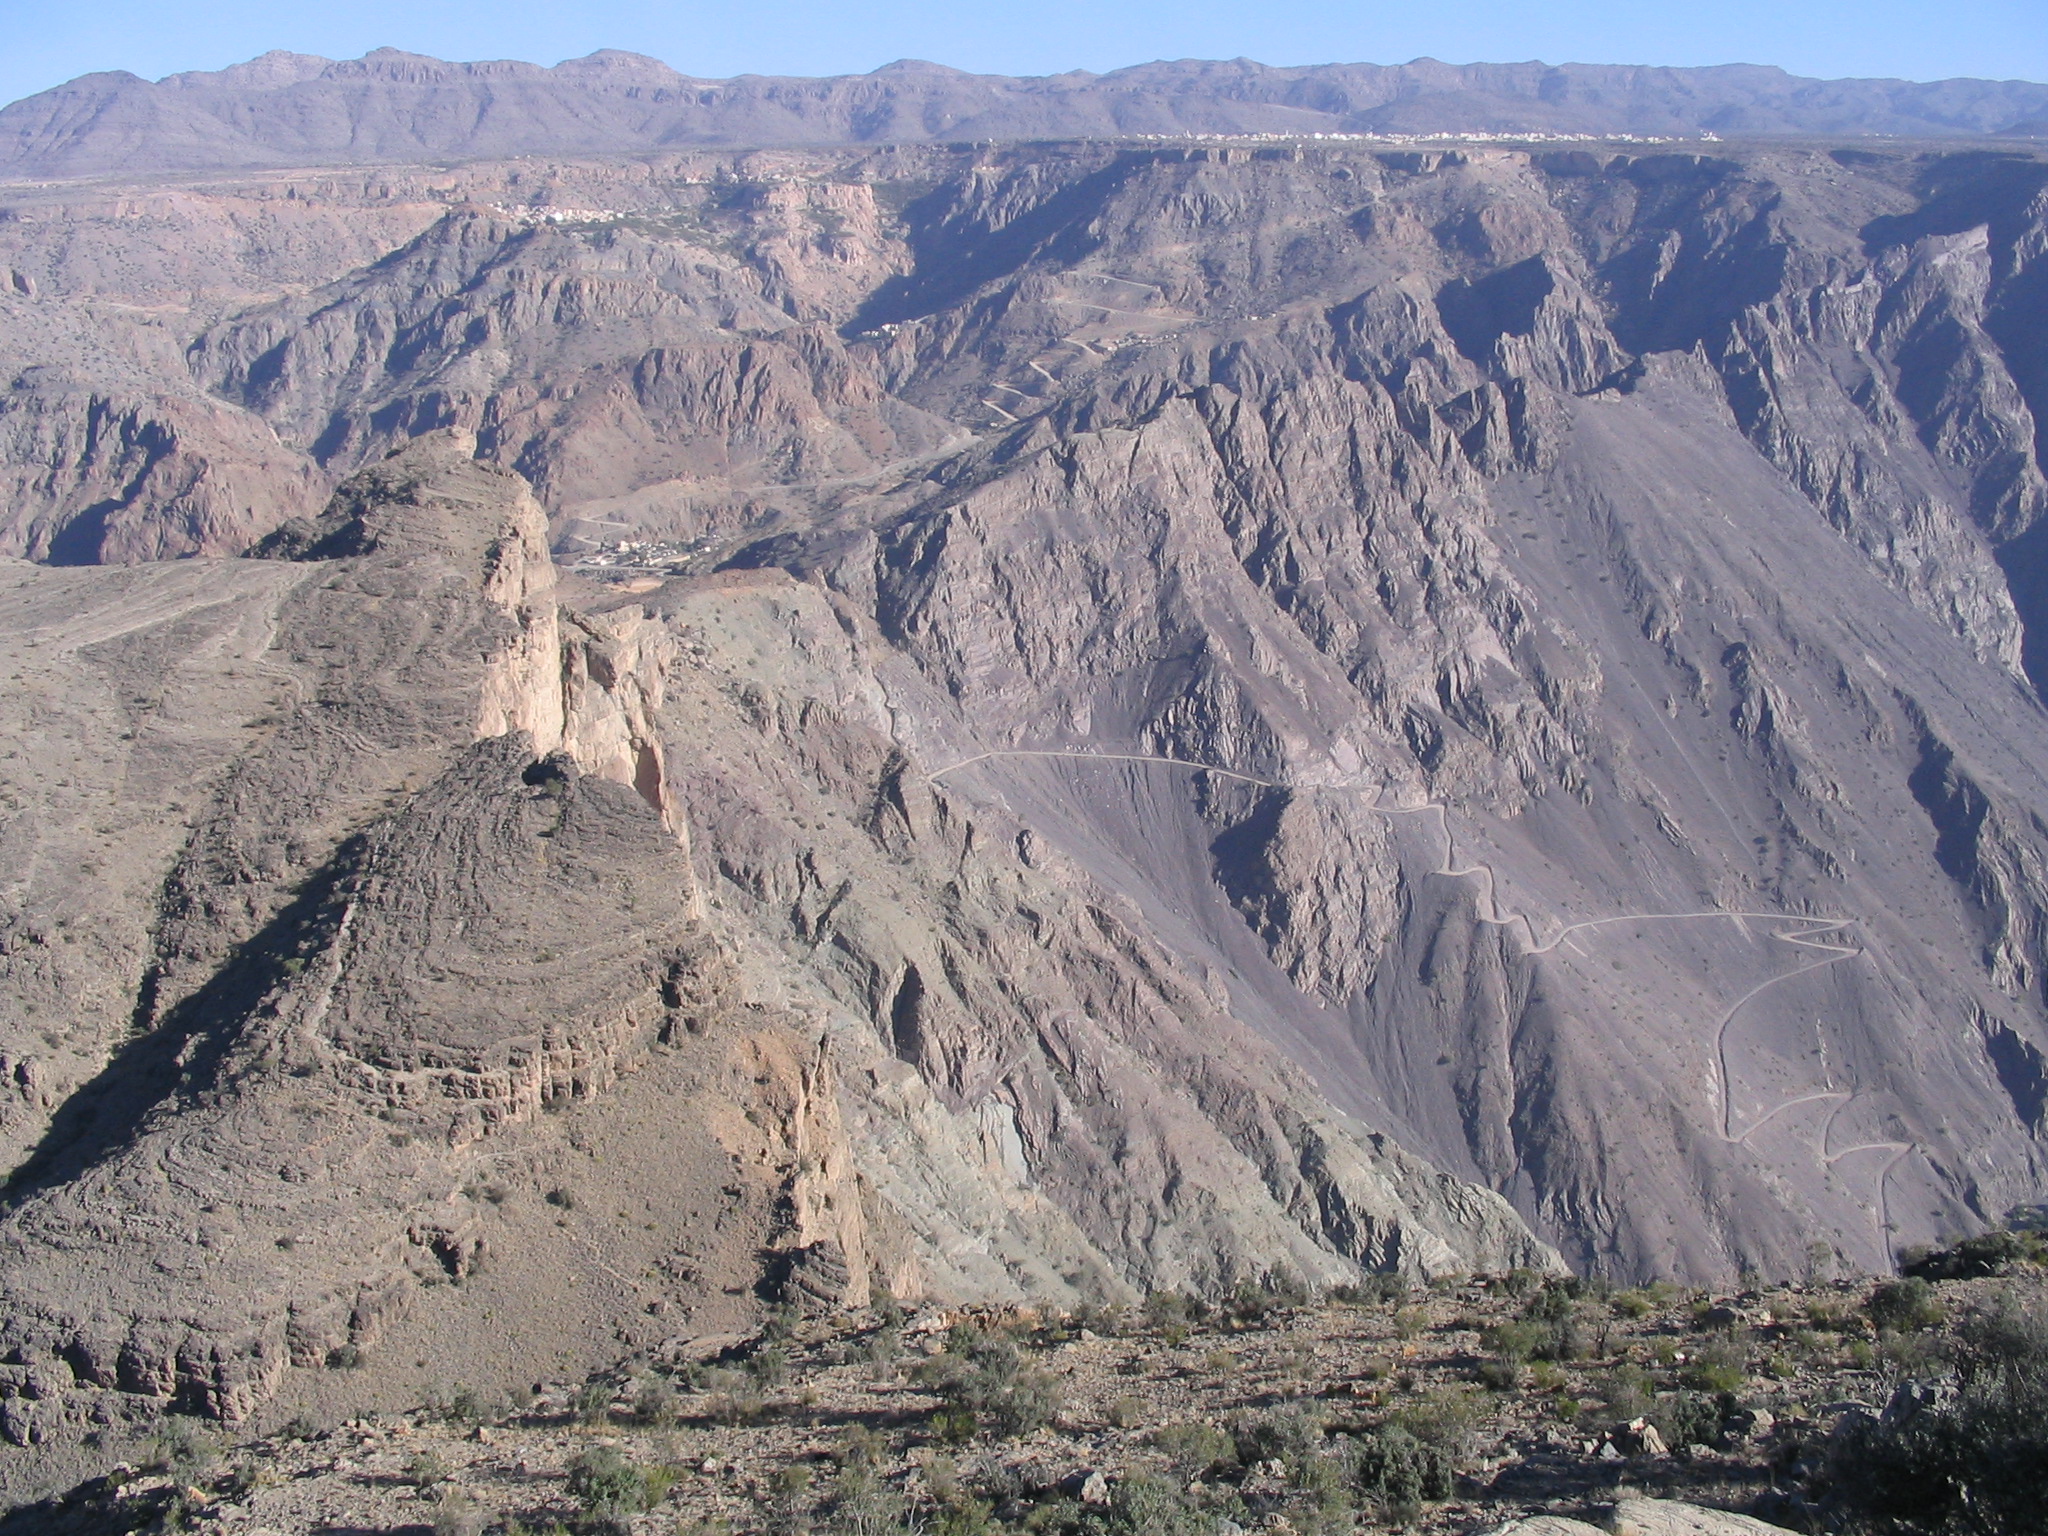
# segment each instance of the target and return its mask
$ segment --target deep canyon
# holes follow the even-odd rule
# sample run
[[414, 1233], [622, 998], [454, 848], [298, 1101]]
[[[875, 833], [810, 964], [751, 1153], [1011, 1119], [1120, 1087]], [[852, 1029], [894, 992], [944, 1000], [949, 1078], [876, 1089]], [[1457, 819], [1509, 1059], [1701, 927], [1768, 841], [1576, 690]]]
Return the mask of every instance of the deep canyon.
[[157, 168], [18, 156], [0, 199], [0, 982], [0, 1429], [31, 1470], [171, 1405], [236, 1420], [285, 1412], [349, 1357], [348, 1392], [395, 1400], [434, 1372], [505, 1381], [870, 1295], [1067, 1302], [1252, 1281], [1568, 1265], [1634, 1281], [1886, 1270], [1897, 1247], [1973, 1231], [2048, 1190], [2048, 446], [2048, 155], [2020, 140], [1811, 138], [1399, 144], [1270, 136], [668, 146]]

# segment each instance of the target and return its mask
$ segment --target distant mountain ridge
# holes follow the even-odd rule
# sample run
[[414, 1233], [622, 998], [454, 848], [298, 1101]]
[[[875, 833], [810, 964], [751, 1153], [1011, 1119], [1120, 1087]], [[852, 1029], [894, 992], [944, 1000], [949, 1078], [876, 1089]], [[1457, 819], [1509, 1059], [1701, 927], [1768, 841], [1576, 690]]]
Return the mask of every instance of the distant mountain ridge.
[[1279, 69], [1247, 60], [1157, 62], [1098, 75], [1082, 72], [1031, 78], [982, 75], [906, 60], [857, 77], [692, 79], [649, 57], [608, 49], [549, 68], [515, 61], [457, 63], [381, 48], [356, 61], [278, 52], [217, 72], [186, 72], [153, 83], [124, 72], [93, 73], [0, 109], [0, 178], [31, 179], [540, 154], [628, 152], [689, 145], [775, 145], [1093, 138], [1178, 133], [1457, 132], [1678, 136], [2048, 136], [2048, 83], [1960, 79], [1936, 82], [1807, 79], [1759, 65], [1684, 68], [1526, 63], [1454, 66], [1426, 59], [1399, 66], [1344, 64]]

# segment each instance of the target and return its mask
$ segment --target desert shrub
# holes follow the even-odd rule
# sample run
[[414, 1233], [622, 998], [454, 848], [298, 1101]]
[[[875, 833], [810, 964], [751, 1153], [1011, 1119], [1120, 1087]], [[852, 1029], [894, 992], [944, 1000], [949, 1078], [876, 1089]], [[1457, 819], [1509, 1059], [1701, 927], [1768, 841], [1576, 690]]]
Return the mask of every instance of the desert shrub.
[[1675, 1448], [1698, 1444], [1710, 1444], [1719, 1435], [1722, 1423], [1732, 1403], [1717, 1395], [1699, 1391], [1685, 1390], [1659, 1398], [1649, 1416], [1668, 1446]]
[[1126, 1430], [1135, 1429], [1142, 1424], [1146, 1415], [1146, 1404], [1141, 1397], [1126, 1393], [1115, 1399], [1107, 1406], [1105, 1417], [1113, 1427]]
[[1856, 1310], [1848, 1299], [1840, 1296], [1819, 1296], [1807, 1302], [1804, 1308], [1807, 1325], [1814, 1330], [1839, 1333], [1849, 1323]]
[[1528, 1349], [1522, 1357], [1561, 1361], [1582, 1359], [1592, 1352], [1593, 1345], [1578, 1277], [1553, 1278], [1531, 1297], [1516, 1323], [1496, 1325], [1496, 1335], [1505, 1330], [1515, 1343]]
[[1187, 1476], [1200, 1476], [1235, 1460], [1236, 1444], [1232, 1435], [1213, 1425], [1198, 1423], [1184, 1423], [1164, 1427], [1152, 1433], [1151, 1443], [1167, 1457], [1177, 1472]]
[[451, 1424], [474, 1425], [496, 1417], [497, 1405], [485, 1393], [466, 1385], [457, 1387], [445, 1397], [439, 1397], [429, 1405], [441, 1419]]
[[1506, 1392], [1515, 1390], [1520, 1384], [1522, 1377], [1522, 1368], [1512, 1360], [1482, 1360], [1475, 1369], [1475, 1379], [1483, 1386], [1492, 1391]]
[[1410, 1283], [1406, 1277], [1397, 1273], [1368, 1275], [1361, 1283], [1334, 1286], [1328, 1294], [1332, 1301], [1349, 1305], [1364, 1306], [1398, 1303], [1406, 1299], [1410, 1291]]
[[654, 1465], [641, 1468], [643, 1495], [643, 1507], [651, 1509], [662, 1503], [673, 1489], [682, 1474], [682, 1469], [674, 1465]]
[[857, 1466], [875, 1467], [880, 1465], [887, 1451], [888, 1443], [880, 1433], [865, 1424], [856, 1423], [848, 1427], [831, 1453], [834, 1460], [842, 1469]]
[[409, 1458], [404, 1475], [407, 1481], [422, 1490], [430, 1489], [446, 1481], [451, 1474], [450, 1468], [438, 1454], [430, 1449], [424, 1449], [415, 1453]]
[[1620, 1291], [1609, 1304], [1617, 1315], [1637, 1320], [1649, 1316], [1655, 1309], [1655, 1304], [1646, 1293], [1638, 1289]]
[[900, 1374], [899, 1362], [903, 1353], [901, 1331], [895, 1327], [883, 1327], [874, 1331], [862, 1342], [861, 1353], [867, 1365], [869, 1375], [876, 1380], [893, 1380]]
[[876, 1282], [870, 1285], [869, 1308], [875, 1314], [878, 1325], [884, 1328], [900, 1328], [907, 1316], [901, 1301], [887, 1285]]
[[1288, 1407], [1268, 1413], [1245, 1416], [1234, 1425], [1232, 1434], [1235, 1456], [1240, 1463], [1247, 1465], [1269, 1460], [1280, 1462], [1291, 1478], [1302, 1464], [1319, 1453], [1327, 1443], [1321, 1415], [1300, 1407]]
[[580, 1423], [595, 1425], [609, 1420], [614, 1393], [610, 1383], [592, 1381], [581, 1386], [572, 1397], [570, 1405], [572, 1413]]
[[2048, 1232], [1999, 1230], [1963, 1240], [1945, 1249], [1915, 1251], [1902, 1255], [1901, 1271], [1904, 1276], [1928, 1281], [1977, 1279], [1996, 1275], [2024, 1262], [2048, 1262]]
[[917, 1373], [919, 1384], [941, 1397], [954, 1414], [942, 1427], [935, 1414], [933, 1428], [943, 1439], [963, 1428], [962, 1413], [972, 1422], [966, 1433], [984, 1428], [1003, 1438], [1028, 1433], [1049, 1421], [1059, 1409], [1059, 1385], [1052, 1376], [1027, 1364], [1009, 1337], [969, 1325], [953, 1329], [945, 1353], [921, 1364]]
[[1947, 1341], [1937, 1332], [1918, 1331], [1905, 1333], [1887, 1333], [1881, 1336], [1877, 1348], [1878, 1366], [1890, 1380], [1937, 1377], [1947, 1369], [1951, 1352]]
[[1482, 1341], [1486, 1348], [1506, 1361], [1525, 1362], [1535, 1356], [1548, 1338], [1547, 1330], [1539, 1323], [1523, 1319], [1501, 1322], [1483, 1331]]
[[1712, 1394], [1727, 1394], [1739, 1391], [1747, 1379], [1747, 1355], [1745, 1349], [1733, 1339], [1713, 1339], [1701, 1347], [1680, 1373], [1680, 1384], [1696, 1392]]
[[185, 1416], [173, 1415], [167, 1417], [151, 1442], [149, 1465], [155, 1470], [188, 1478], [195, 1476], [213, 1462], [218, 1453], [215, 1441], [197, 1422]]
[[1313, 1290], [1306, 1281], [1283, 1264], [1276, 1265], [1262, 1277], [1262, 1286], [1275, 1306], [1293, 1308], [1309, 1305], [1314, 1299]]
[[1262, 1286], [1249, 1281], [1238, 1283], [1224, 1300], [1221, 1309], [1225, 1316], [1235, 1322], [1248, 1325], [1260, 1323], [1273, 1306], [1273, 1300]]
[[258, 1462], [245, 1460], [237, 1463], [217, 1486], [217, 1492], [229, 1501], [242, 1499], [257, 1489], [276, 1482], [277, 1476], [274, 1470]]
[[789, 1352], [779, 1343], [766, 1343], [752, 1352], [745, 1362], [745, 1373], [757, 1387], [769, 1390], [779, 1388], [787, 1382], [789, 1375]]
[[836, 1536], [880, 1536], [903, 1531], [908, 1510], [902, 1494], [883, 1479], [871, 1463], [851, 1463], [843, 1469], [833, 1485], [827, 1515], [827, 1529]]
[[457, 1489], [449, 1487], [441, 1490], [435, 1500], [432, 1527], [433, 1536], [482, 1536], [486, 1523], [485, 1514], [470, 1497]]
[[760, 1421], [768, 1409], [761, 1393], [739, 1372], [728, 1373], [735, 1385], [713, 1392], [707, 1405], [711, 1416], [716, 1422], [730, 1426], [749, 1425]]
[[576, 1500], [586, 1522], [600, 1525], [621, 1525], [646, 1507], [648, 1489], [640, 1471], [610, 1446], [593, 1446], [583, 1451], [569, 1465], [566, 1484], [569, 1495]]
[[1882, 1420], [1853, 1425], [1835, 1440], [1828, 1474], [1836, 1501], [1873, 1529], [1941, 1536], [2035, 1536], [2048, 1531], [2048, 1421], [2048, 1308], [2004, 1298], [1957, 1329], [1952, 1377], [1939, 1388], [1901, 1391]]
[[1609, 1417], [1621, 1423], [1646, 1415], [1654, 1401], [1653, 1383], [1649, 1375], [1639, 1366], [1624, 1363], [1609, 1373], [1601, 1390]]
[[635, 1397], [633, 1411], [635, 1419], [642, 1424], [654, 1427], [667, 1427], [675, 1424], [680, 1412], [677, 1394], [669, 1381], [659, 1375], [650, 1375], [641, 1381]]
[[1910, 1276], [1878, 1285], [1866, 1303], [1865, 1309], [1875, 1327], [1882, 1331], [1907, 1332], [1937, 1325], [1944, 1320], [1945, 1313], [1934, 1287], [1924, 1278]]
[[1120, 1332], [1124, 1319], [1121, 1310], [1092, 1300], [1082, 1303], [1067, 1314], [1067, 1325], [1075, 1331], [1085, 1330], [1100, 1335], [1114, 1335]]
[[1160, 1477], [1140, 1472], [1122, 1477], [1111, 1492], [1105, 1536], [1210, 1536], [1216, 1526], [1213, 1519], [1204, 1515], [1182, 1488]]
[[1147, 1325], [1160, 1330], [1185, 1326], [1195, 1319], [1198, 1304], [1185, 1294], [1175, 1290], [1164, 1290], [1151, 1293], [1146, 1299], [1143, 1310]]
[[926, 1536], [999, 1536], [1003, 1528], [995, 1522], [993, 1506], [987, 1501], [965, 1492], [958, 1491], [939, 1499], [924, 1521], [922, 1529]]
[[1255, 1325], [1264, 1321], [1272, 1311], [1303, 1306], [1314, 1300], [1309, 1286], [1284, 1265], [1277, 1265], [1255, 1281], [1242, 1281], [1232, 1289], [1222, 1308], [1226, 1316], [1240, 1324]]
[[1424, 1444], [1442, 1450], [1453, 1464], [1461, 1463], [1472, 1454], [1477, 1415], [1471, 1393], [1447, 1389], [1404, 1407], [1394, 1414], [1390, 1421]]
[[1391, 1519], [1411, 1520], [1424, 1502], [1445, 1500], [1454, 1492], [1457, 1463], [1447, 1446], [1422, 1440], [1401, 1424], [1391, 1423], [1354, 1437], [1350, 1460], [1352, 1483], [1362, 1497]]

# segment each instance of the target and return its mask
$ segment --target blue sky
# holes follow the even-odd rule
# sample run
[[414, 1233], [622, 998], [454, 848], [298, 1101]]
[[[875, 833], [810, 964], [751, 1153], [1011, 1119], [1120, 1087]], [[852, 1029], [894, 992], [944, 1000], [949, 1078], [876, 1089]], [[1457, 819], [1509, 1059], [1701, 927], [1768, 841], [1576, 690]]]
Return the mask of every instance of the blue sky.
[[1073, 68], [1104, 70], [1157, 58], [1246, 56], [1277, 65], [1357, 60], [1393, 64], [1426, 54], [1449, 61], [1526, 60], [1693, 64], [1754, 62], [1820, 76], [1877, 75], [1922, 79], [1968, 75], [2048, 81], [2048, 0], [1548, 0], [1438, 0], [1019, 0], [749, 0], [744, 4], [673, 0], [88, 0], [0, 0], [0, 101], [11, 100], [91, 70], [124, 69], [153, 78], [178, 70], [220, 67], [274, 48], [349, 58], [383, 44], [449, 58], [521, 58], [549, 64], [607, 46], [649, 53], [692, 75], [857, 73], [906, 56], [982, 71], [1038, 75]]

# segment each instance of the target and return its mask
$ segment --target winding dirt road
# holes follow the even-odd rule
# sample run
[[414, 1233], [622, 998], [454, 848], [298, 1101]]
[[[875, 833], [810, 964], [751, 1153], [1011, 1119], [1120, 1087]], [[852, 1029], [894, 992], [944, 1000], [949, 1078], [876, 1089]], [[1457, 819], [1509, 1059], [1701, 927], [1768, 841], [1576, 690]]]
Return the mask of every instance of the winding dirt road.
[[1366, 809], [1383, 816], [1434, 815], [1442, 847], [1435, 875], [1473, 880], [1478, 885], [1476, 919], [1491, 926], [1519, 928], [1524, 954], [1542, 955], [1569, 943], [1574, 935], [1609, 926], [1656, 921], [1722, 920], [1771, 924], [1768, 937], [1785, 944], [1822, 952], [1819, 959], [1765, 980], [1736, 999], [1716, 1021], [1713, 1056], [1721, 1119], [1718, 1136], [1730, 1145], [1743, 1145], [1777, 1115], [1804, 1103], [1841, 1100], [1814, 1151], [1827, 1169], [1857, 1153], [1882, 1150], [1894, 1153], [1877, 1175], [1874, 1210], [1880, 1251], [1889, 1254], [1886, 1182], [1895, 1166], [1918, 1148], [1914, 1143], [1868, 1142], [1830, 1153], [1826, 1143], [1835, 1118], [1857, 1095], [1832, 1089], [1790, 1098], [1772, 1107], [1738, 1135], [1734, 1129], [1733, 1089], [1727, 1050], [1730, 1030], [1738, 1015], [1761, 995], [1788, 981], [1865, 955], [1864, 947], [1835, 938], [1856, 925], [1857, 919], [1717, 908], [1694, 911], [1623, 914], [1562, 924], [1546, 938], [1540, 937], [1535, 923], [1525, 912], [1501, 910], [1493, 868], [1480, 861], [1460, 866], [1445, 804], [1436, 801], [1408, 807], [1377, 804], [1385, 785], [1291, 784], [1208, 763], [1161, 755], [1057, 749], [993, 749], [959, 760], [926, 776], [931, 783], [982, 762], [1000, 759], [1053, 759], [1074, 762], [1130, 763], [1178, 767], [1289, 793], [1317, 792], [1373, 795]]

